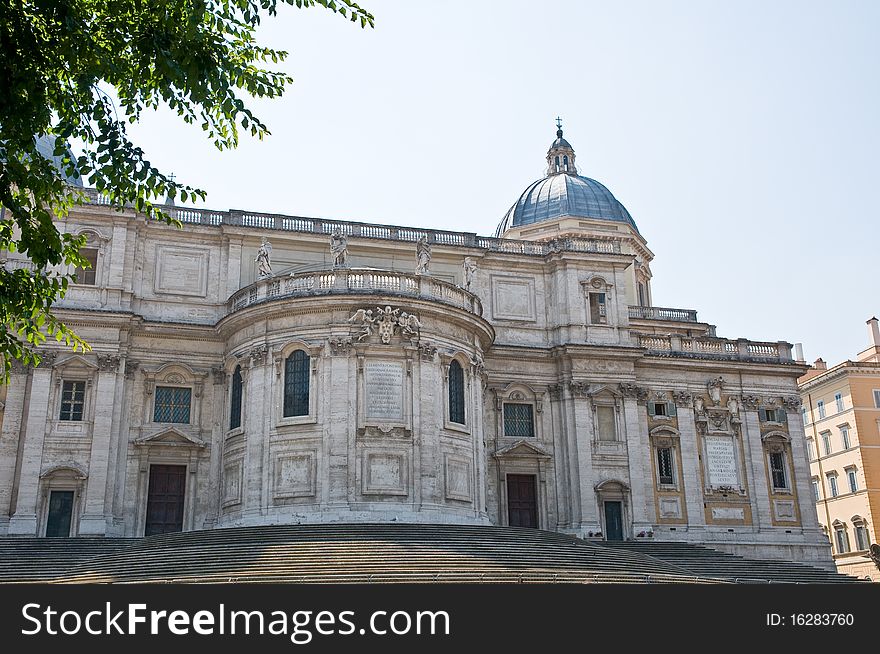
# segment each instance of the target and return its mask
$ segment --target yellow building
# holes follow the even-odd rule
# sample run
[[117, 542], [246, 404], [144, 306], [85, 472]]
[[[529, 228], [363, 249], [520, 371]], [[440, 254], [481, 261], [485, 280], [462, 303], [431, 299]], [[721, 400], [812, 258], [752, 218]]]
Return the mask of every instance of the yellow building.
[[880, 330], [877, 317], [868, 321], [869, 347], [858, 355], [856, 361], [848, 360], [829, 368], [821, 357], [799, 381], [814, 496], [816, 500], [819, 521], [831, 540], [834, 558], [840, 572], [863, 578], [867, 576], [880, 582], [880, 571], [869, 556], [869, 544], [877, 542], [880, 513]]

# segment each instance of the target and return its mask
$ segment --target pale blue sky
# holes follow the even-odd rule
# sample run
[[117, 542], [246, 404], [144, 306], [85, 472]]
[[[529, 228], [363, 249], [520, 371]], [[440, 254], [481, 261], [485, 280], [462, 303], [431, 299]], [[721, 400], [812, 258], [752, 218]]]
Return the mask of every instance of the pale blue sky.
[[879, 312], [877, 207], [880, 87], [880, 3], [871, 1], [813, 2], [602, 1], [415, 2], [400, 0], [362, 0], [376, 18], [376, 29], [366, 31], [322, 9], [298, 10], [284, 7], [276, 19], [266, 19], [260, 38], [291, 53], [284, 67], [296, 80], [284, 98], [254, 103], [274, 134], [262, 142], [245, 137], [237, 151], [218, 153], [198, 129], [165, 114], [153, 115], [131, 133], [155, 164], [208, 191], [207, 206], [492, 233], [501, 217], [530, 182], [543, 176], [544, 155], [554, 136], [554, 117], [563, 116], [565, 135], [576, 150], [580, 172], [604, 183], [629, 210], [656, 256], [653, 264], [655, 305], [698, 309], [700, 319], [717, 325], [719, 336], [803, 342], [808, 361], [821, 355], [833, 364], [867, 347], [866, 319]]

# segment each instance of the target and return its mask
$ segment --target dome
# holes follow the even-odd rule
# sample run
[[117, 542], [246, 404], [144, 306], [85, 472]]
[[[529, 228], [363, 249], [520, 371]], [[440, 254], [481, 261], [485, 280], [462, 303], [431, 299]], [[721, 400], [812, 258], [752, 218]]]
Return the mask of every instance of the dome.
[[605, 186], [595, 180], [586, 177], [563, 173], [550, 175], [529, 185], [499, 224], [495, 235], [499, 237], [510, 228], [571, 216], [625, 223], [638, 232], [636, 224], [626, 209]]
[[[79, 175], [67, 175], [63, 169], [62, 157], [54, 155], [55, 142], [55, 138], [44, 134], [37, 137], [36, 142], [36, 148], [41, 155], [53, 163], [54, 167], [62, 174], [66, 183], [78, 187], [83, 187], [83, 183]], [[72, 159], [76, 159], [68, 147], [67, 155]]]
[[530, 184], [506, 214], [498, 226], [496, 236], [501, 237], [508, 229], [570, 216], [629, 224], [638, 234], [638, 228], [627, 210], [604, 185], [597, 181], [577, 174], [574, 150], [564, 138], [560, 127], [547, 155], [548, 176]]

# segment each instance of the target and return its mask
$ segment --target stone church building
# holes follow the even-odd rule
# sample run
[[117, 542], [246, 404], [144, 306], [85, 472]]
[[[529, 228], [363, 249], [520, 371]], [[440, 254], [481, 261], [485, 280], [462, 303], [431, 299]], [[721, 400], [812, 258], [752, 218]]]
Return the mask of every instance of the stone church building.
[[[91, 203], [73, 210], [60, 227], [86, 237], [91, 269], [83, 270], [55, 311], [94, 348], [83, 355], [47, 345], [37, 369], [15, 367], [0, 399], [0, 536], [135, 536], [251, 525], [386, 522], [528, 526], [598, 540], [648, 539], [697, 543], [756, 558], [792, 559], [824, 565], [830, 561], [828, 541], [817, 524], [797, 384], [806, 367], [793, 359], [789, 343], [722, 338], [692, 310], [653, 306], [651, 252], [631, 215], [603, 184], [579, 174], [574, 150], [559, 130], [547, 154], [547, 176], [529, 185], [502, 219], [493, 238], [469, 233], [248, 212], [169, 208], [184, 228], [147, 221], [132, 210], [114, 211], [90, 190]], [[5, 252], [5, 267], [31, 265]]]

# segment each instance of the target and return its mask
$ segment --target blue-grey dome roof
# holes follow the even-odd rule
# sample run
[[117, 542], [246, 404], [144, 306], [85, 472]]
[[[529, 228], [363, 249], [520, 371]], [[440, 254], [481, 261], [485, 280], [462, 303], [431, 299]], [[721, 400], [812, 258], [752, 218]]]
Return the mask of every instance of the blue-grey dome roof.
[[625, 223], [638, 232], [636, 224], [626, 209], [605, 186], [593, 179], [572, 174], [562, 173], [548, 176], [529, 185], [517, 201], [510, 209], [500, 223], [496, 231], [498, 238], [510, 228], [571, 216]]
[[[55, 142], [55, 138], [44, 134], [37, 137], [36, 144], [37, 149], [41, 155], [53, 163], [56, 169], [64, 175], [66, 183], [83, 188], [83, 184], [80, 175], [67, 175], [63, 169], [62, 157], [54, 155]], [[68, 147], [68, 155], [73, 159], [73, 155]]]

